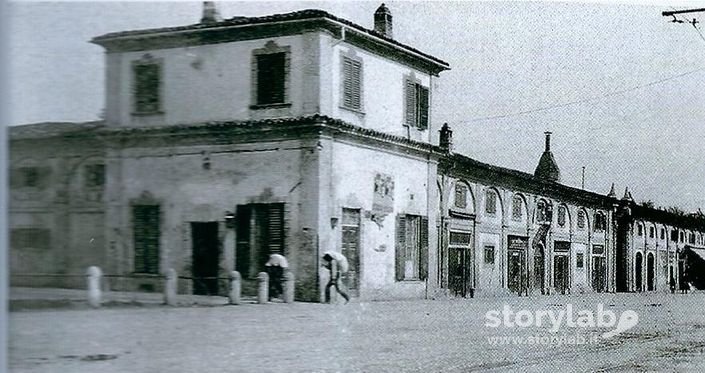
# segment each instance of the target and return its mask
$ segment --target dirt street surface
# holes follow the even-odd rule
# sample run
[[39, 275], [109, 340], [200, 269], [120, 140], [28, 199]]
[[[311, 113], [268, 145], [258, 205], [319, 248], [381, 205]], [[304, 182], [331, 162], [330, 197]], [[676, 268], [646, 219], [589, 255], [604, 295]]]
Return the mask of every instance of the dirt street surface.
[[[307, 303], [200, 307], [105, 308], [96, 310], [50, 310], [11, 312], [10, 317], [10, 368], [12, 372], [372, 372], [557, 371], [684, 371], [705, 372], [705, 293], [692, 294], [610, 294], [405, 301], [387, 302], [352, 302], [346, 305], [328, 305]], [[559, 326], [556, 332], [549, 331], [550, 325], [518, 327], [487, 327], [486, 311], [503, 311], [506, 304], [514, 311], [525, 310], [524, 321], [537, 310], [566, 311], [569, 303], [576, 319], [581, 309], [596, 313], [599, 302], [619, 317], [623, 311], [634, 310], [638, 316], [637, 326], [606, 340], [598, 336], [612, 328]]]

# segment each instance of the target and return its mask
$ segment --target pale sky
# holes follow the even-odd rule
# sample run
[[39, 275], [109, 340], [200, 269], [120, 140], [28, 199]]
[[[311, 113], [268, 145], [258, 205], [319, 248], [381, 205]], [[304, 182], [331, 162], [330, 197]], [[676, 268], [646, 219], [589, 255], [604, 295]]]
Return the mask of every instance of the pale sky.
[[[667, 4], [647, 5], [604, 3], [512, 2], [386, 2], [394, 17], [394, 38], [449, 62], [453, 70], [441, 74], [434, 100], [433, 123], [436, 129], [448, 121], [454, 131], [457, 151], [484, 162], [532, 173], [543, 149], [543, 131], [554, 132], [552, 148], [565, 184], [580, 187], [582, 166], [586, 166], [586, 189], [605, 194], [613, 181], [620, 196], [628, 185], [636, 201], [651, 200], [662, 206], [674, 205], [690, 211], [705, 207], [705, 37], [688, 23], [672, 23], [660, 13], [673, 8]], [[104, 72], [103, 49], [87, 41], [107, 32], [198, 23], [202, 2], [157, 3], [135, 2], [13, 2], [9, 7], [9, 124], [21, 124], [46, 121], [85, 121], [97, 119], [104, 105]], [[322, 9], [371, 29], [377, 2], [297, 2], [219, 2], [221, 13], [226, 19], [237, 15], [256, 16], [310, 8]], [[675, 9], [705, 8], [705, 0], [678, 3]], [[699, 19], [699, 31], [705, 36], [705, 12], [688, 15]]]

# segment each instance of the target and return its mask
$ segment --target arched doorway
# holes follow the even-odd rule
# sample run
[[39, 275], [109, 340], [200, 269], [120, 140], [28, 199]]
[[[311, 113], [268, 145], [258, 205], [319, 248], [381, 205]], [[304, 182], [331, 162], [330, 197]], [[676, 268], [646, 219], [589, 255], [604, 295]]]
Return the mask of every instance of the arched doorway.
[[543, 295], [545, 291], [544, 280], [545, 256], [544, 253], [544, 246], [541, 242], [535, 247], [534, 258], [534, 289], [539, 289]]
[[655, 262], [653, 253], [649, 253], [647, 256], [647, 291], [651, 291], [655, 290], [654, 286], [655, 266]]
[[643, 256], [639, 251], [636, 255], [635, 268], [635, 291], [639, 291], [638, 292], [642, 291], [642, 286], [643, 278], [642, 280], [643, 264]]

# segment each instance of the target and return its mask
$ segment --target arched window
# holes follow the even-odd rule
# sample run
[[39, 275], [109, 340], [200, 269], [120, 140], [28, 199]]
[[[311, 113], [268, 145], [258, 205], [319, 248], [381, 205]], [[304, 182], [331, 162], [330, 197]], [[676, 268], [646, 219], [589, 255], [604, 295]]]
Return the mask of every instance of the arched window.
[[601, 212], [597, 212], [594, 217], [594, 230], [597, 231], [605, 231], [606, 229], [606, 219], [605, 214]]
[[512, 219], [517, 221], [521, 221], [523, 217], [523, 200], [521, 196], [517, 195], [515, 195], [512, 201]]
[[578, 229], [585, 229], [586, 223], [586, 214], [585, 210], [582, 210], [582, 209], [578, 211], [577, 221], [577, 225]]
[[666, 229], [662, 228], [660, 230], [660, 238], [661, 240], [665, 239], [665, 230]]
[[541, 200], [537, 202], [536, 214], [536, 218], [537, 222], [544, 222], [548, 221], [548, 205], [545, 200]]
[[649, 238], [654, 238], [655, 236], [655, 229], [652, 225], [650, 228], [649, 226]]
[[490, 189], [489, 188], [486, 192], [485, 211], [489, 214], [495, 214], [497, 211], [497, 196], [495, 191]]
[[637, 232], [638, 236], [643, 236], [643, 226], [640, 224], [638, 224], [637, 227]]
[[564, 227], [566, 223], [567, 212], [567, 208], [565, 206], [561, 205], [558, 209], [558, 217], [557, 215], [558, 224], [560, 227]]
[[468, 189], [467, 185], [460, 183], [456, 183], [455, 188], [455, 197], [454, 206], [463, 209], [467, 208], [467, 203]]

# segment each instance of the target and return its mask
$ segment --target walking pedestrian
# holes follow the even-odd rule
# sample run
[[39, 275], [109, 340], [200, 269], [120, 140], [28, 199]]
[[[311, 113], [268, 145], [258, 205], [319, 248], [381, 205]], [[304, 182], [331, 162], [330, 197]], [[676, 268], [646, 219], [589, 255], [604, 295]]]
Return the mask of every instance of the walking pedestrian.
[[669, 283], [670, 289], [672, 294], [674, 294], [676, 289], [676, 284], [673, 274], [672, 276], [671, 274]]
[[282, 284], [284, 271], [288, 266], [288, 261], [282, 254], [271, 254], [265, 266], [269, 275], [269, 299], [280, 297], [283, 293], [283, 289]]
[[340, 278], [341, 274], [347, 272], [349, 268], [348, 260], [340, 253], [328, 251], [323, 254], [323, 266], [328, 269], [330, 274], [328, 282], [325, 289], [325, 302], [329, 304], [331, 300], [330, 291], [330, 287], [335, 287], [335, 290], [345, 299], [345, 303], [348, 303], [350, 296], [341, 289], [340, 282]]

